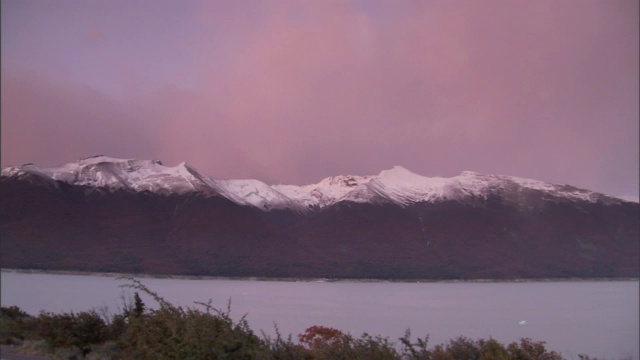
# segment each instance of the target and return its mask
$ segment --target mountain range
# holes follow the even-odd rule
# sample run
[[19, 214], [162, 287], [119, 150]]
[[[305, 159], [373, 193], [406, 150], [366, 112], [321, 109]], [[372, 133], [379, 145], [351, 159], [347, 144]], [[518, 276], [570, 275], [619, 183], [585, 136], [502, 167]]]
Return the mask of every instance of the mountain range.
[[4, 168], [0, 180], [2, 241], [0, 245], [1, 267], [187, 275], [410, 279], [547, 278], [586, 277], [637, 277], [639, 272], [640, 208], [638, 203], [571, 186], [501, 175], [487, 175], [466, 171], [451, 178], [425, 177], [398, 166], [370, 176], [338, 175], [310, 185], [270, 185], [258, 180], [223, 180], [210, 177], [183, 163], [170, 168], [155, 160], [118, 159], [97, 155], [48, 169], [33, 164]]

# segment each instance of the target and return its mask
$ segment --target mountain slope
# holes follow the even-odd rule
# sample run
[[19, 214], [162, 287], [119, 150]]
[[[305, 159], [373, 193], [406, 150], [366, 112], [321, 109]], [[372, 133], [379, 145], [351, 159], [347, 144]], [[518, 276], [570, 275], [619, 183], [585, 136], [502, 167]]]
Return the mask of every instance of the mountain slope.
[[465, 172], [452, 178], [426, 178], [398, 166], [374, 176], [335, 176], [307, 186], [281, 185], [270, 186], [257, 180], [219, 180], [208, 177], [185, 164], [167, 168], [159, 162], [94, 157], [48, 169], [30, 165], [4, 169], [0, 178], [1, 267], [203, 275], [297, 277], [451, 279], [573, 277], [637, 277], [639, 272], [639, 204], [568, 186], [510, 177]]

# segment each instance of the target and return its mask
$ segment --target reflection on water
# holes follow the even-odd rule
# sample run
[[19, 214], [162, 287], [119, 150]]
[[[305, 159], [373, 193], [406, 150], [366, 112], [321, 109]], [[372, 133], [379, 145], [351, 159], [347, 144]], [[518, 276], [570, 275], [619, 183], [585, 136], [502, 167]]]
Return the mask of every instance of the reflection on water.
[[[473, 338], [492, 337], [502, 342], [510, 342], [525, 337], [545, 341], [549, 349], [561, 352], [568, 359], [577, 359], [580, 353], [612, 359], [627, 357], [639, 359], [639, 281], [528, 282], [524, 283], [402, 283], [380, 282], [304, 282], [223, 280], [145, 279], [141, 282], [171, 303], [195, 307], [194, 302], [212, 300], [217, 307], [225, 308], [231, 298], [232, 315], [237, 319], [246, 314], [251, 327], [258, 333], [262, 330], [273, 336], [274, 321], [282, 334], [299, 334], [312, 325], [330, 326], [358, 336], [364, 332], [383, 335], [395, 340], [409, 327], [415, 337], [430, 334], [430, 344], [434, 345], [460, 335]], [[105, 306], [115, 313], [122, 305], [122, 296], [130, 296], [133, 291], [118, 287], [128, 282], [111, 277], [72, 275], [32, 274], [1, 272], [1, 306], [17, 305], [33, 315], [42, 310], [55, 312], [66, 311], [80, 311]], [[149, 306], [154, 301], [143, 296]]]

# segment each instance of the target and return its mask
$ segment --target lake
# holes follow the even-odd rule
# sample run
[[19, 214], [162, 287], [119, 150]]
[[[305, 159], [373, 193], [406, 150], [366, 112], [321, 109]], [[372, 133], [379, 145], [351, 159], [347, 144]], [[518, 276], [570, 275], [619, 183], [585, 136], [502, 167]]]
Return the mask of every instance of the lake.
[[[306, 282], [284, 281], [166, 279], [140, 278], [144, 285], [176, 305], [195, 306], [194, 301], [206, 302], [211, 298], [214, 306], [223, 309], [230, 298], [232, 317], [238, 319], [245, 314], [252, 329], [259, 334], [261, 330], [270, 335], [274, 335], [274, 322], [283, 335], [296, 335], [313, 325], [333, 327], [357, 336], [364, 333], [387, 336], [395, 342], [409, 327], [414, 337], [430, 334], [430, 344], [434, 345], [461, 335], [472, 338], [494, 338], [505, 343], [528, 337], [537, 341], [546, 341], [548, 349], [560, 352], [566, 359], [578, 359], [578, 354], [615, 359], [640, 359], [639, 281], [473, 282], [400, 283], [396, 282]], [[123, 298], [132, 297], [133, 290], [118, 287], [129, 282], [109, 276], [83, 275], [66, 275], [1, 271], [1, 306], [16, 305], [33, 315], [42, 310], [54, 312], [88, 310], [94, 308], [106, 307], [115, 312], [122, 308]], [[154, 305], [148, 296], [141, 296], [148, 306]]]

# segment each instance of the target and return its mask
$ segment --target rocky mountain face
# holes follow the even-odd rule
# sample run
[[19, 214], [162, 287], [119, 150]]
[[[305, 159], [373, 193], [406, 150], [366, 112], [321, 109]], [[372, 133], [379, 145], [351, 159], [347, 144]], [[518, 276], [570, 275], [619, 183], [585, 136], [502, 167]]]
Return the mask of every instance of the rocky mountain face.
[[268, 185], [256, 180], [215, 180], [184, 164], [169, 168], [156, 161], [125, 160], [99, 156], [48, 169], [30, 165], [3, 169], [0, 179], [0, 265], [5, 268], [21, 268], [190, 275], [406, 279], [552, 278], [577, 277], [637, 277], [640, 272], [640, 204], [568, 186], [518, 178], [465, 172], [454, 178], [424, 178], [398, 166], [374, 176], [336, 176], [308, 186]]

